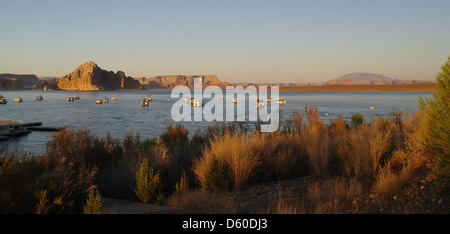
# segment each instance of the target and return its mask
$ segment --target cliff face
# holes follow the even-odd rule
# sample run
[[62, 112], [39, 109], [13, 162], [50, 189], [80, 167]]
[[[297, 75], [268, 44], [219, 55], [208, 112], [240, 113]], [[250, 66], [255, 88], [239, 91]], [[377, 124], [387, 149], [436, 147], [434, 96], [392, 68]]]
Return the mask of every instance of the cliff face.
[[170, 75], [168, 76], [158, 76], [147, 78], [134, 78], [137, 80], [147, 89], [156, 88], [169, 89], [180, 85], [187, 86], [191, 89], [194, 85], [194, 78], [202, 78], [203, 87], [211, 85], [224, 86], [229, 85], [229, 83], [220, 81], [215, 75]]
[[30, 89], [36, 84], [40, 83], [40, 80], [36, 77], [38, 76], [30, 74], [24, 75], [4, 73], [0, 74], [0, 89], [11, 89], [15, 90], [20, 89]]
[[126, 77], [124, 72], [120, 71], [116, 73], [109, 71], [104, 70], [97, 66], [98, 65], [91, 61], [80, 66], [71, 73], [57, 80], [57, 88], [64, 90], [91, 91], [111, 90], [126, 89], [142, 89], [141, 84], [136, 80], [130, 77]]

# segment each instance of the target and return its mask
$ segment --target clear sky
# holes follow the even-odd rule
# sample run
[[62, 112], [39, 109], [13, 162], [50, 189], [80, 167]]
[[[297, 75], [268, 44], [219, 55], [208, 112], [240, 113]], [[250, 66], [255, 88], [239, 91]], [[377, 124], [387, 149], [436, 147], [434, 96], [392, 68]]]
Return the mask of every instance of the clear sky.
[[450, 1], [446, 0], [369, 0], [350, 1], [346, 0], [293, 1], [285, 0], [176, 0], [141, 1], [135, 0], [121, 1], [79, 0], [75, 1], [23, 0], [0, 0], [0, 73], [35, 74], [39, 76], [62, 76], [73, 71], [79, 64], [92, 60], [105, 70], [123, 70], [128, 76], [139, 77], [180, 74], [207, 74], [216, 75], [222, 80], [232, 82], [321, 82], [355, 72], [366, 72], [382, 74], [393, 78], [406, 79], [432, 80], [450, 54]]

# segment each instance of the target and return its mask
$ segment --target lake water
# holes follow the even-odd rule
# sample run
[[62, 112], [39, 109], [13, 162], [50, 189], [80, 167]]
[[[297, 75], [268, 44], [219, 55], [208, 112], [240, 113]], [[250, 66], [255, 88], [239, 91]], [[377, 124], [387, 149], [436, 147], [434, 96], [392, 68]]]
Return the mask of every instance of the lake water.
[[[158, 137], [165, 129], [165, 123], [175, 123], [171, 116], [171, 109], [177, 98], [170, 102], [171, 90], [147, 90], [145, 91], [112, 91], [90, 92], [50, 91], [0, 91], [0, 94], [8, 99], [8, 103], [0, 106], [0, 119], [22, 120], [24, 122], [43, 122], [43, 126], [55, 127], [68, 126], [76, 129], [87, 128], [91, 130], [99, 137], [103, 137], [110, 132], [114, 138], [122, 138], [131, 131], [138, 132], [142, 138], [151, 138]], [[386, 116], [393, 110], [404, 110], [411, 113], [417, 108], [418, 96], [429, 97], [433, 92], [303, 92], [280, 92], [280, 97], [286, 97], [287, 103], [280, 106], [280, 111], [283, 116], [287, 116], [295, 110], [302, 110], [306, 104], [318, 107], [319, 112], [324, 120], [335, 118], [342, 114], [346, 120], [350, 120], [351, 116], [357, 112], [361, 113], [365, 119], [370, 120], [373, 115]], [[0, 145], [8, 144], [9, 150], [22, 150], [28, 153], [39, 153], [44, 152], [44, 144], [49, 141], [51, 133], [34, 131], [28, 135], [10, 139], [5, 141], [0, 141]], [[184, 124], [192, 134], [200, 127], [205, 126], [210, 122], [184, 121], [179, 123]], [[141, 100], [147, 95], [153, 95], [153, 100], [148, 108], [141, 107]], [[99, 105], [95, 104], [96, 98], [109, 97], [110, 103]], [[80, 100], [73, 102], [66, 101], [69, 96], [79, 96]], [[36, 95], [43, 95], [44, 101], [35, 101]], [[23, 99], [23, 103], [14, 103], [15, 96]], [[116, 97], [118, 101], [111, 101], [112, 97]], [[372, 105], [376, 109], [369, 109]]]

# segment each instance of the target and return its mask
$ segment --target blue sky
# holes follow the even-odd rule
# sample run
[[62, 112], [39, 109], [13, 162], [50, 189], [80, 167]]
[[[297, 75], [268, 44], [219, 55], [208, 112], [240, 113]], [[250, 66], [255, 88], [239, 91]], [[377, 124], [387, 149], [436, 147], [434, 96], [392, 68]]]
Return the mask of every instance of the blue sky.
[[317, 82], [329, 80], [353, 72], [364, 72], [377, 73], [400, 79], [432, 80], [450, 54], [450, 0], [412, 0], [377, 1], [321, 0], [317, 1], [261, 0], [219, 1], [215, 0], [145, 1], [132, 0], [126, 1], [51, 1], [47, 0], [33, 1], [18, 0], [14, 1], [0, 0], [0, 73], [29, 73], [41, 76], [62, 76], [73, 71], [78, 65], [91, 60], [104, 69], [116, 71], [121, 70], [130, 76], [139, 77], [179, 74], [213, 74], [228, 82]]

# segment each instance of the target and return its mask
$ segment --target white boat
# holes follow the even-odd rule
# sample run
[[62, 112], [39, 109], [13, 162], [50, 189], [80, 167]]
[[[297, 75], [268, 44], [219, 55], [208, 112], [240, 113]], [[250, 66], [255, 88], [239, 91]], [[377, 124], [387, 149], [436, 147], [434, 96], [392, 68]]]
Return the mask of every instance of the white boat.
[[371, 111], [372, 110], [376, 108], [373, 106], [370, 107]]
[[68, 102], [74, 102], [75, 98], [73, 97], [68, 97]]
[[23, 102], [23, 99], [19, 97], [15, 98], [14, 101], [15, 103], [19, 103]]
[[191, 99], [190, 96], [188, 96], [184, 98], [184, 101], [189, 103]]
[[141, 104], [142, 107], [148, 107], [149, 105], [149, 101], [145, 99], [144, 99]]
[[36, 101], [42, 101], [43, 99], [42, 95], [38, 95], [36, 98]]
[[285, 98], [281, 98], [277, 100], [276, 103], [281, 104], [286, 104], [286, 99]]
[[199, 107], [201, 105], [199, 101], [197, 100], [193, 100], [195, 101], [192, 101], [191, 105], [195, 107]]
[[0, 98], [0, 104], [6, 104], [7, 103], [7, 99], [3, 98]]
[[112, 97], [112, 101], [116, 101], [118, 99], [116, 97]]
[[147, 95], [146, 99], [150, 102], [152, 101], [152, 95]]
[[264, 107], [264, 103], [260, 101], [257, 101], [256, 107], [259, 108], [263, 108]]
[[237, 104], [238, 102], [238, 100], [237, 99], [233, 99], [233, 103]]
[[31, 131], [26, 128], [23, 125], [21, 121], [7, 120], [1, 120], [0, 123], [0, 137], [4, 138], [7, 137], [20, 135], [29, 133]]
[[103, 103], [109, 103], [109, 100], [106, 96], [103, 100]]
[[96, 104], [102, 104], [102, 100], [101, 99], [97, 99], [96, 102]]
[[272, 102], [273, 100], [274, 99], [270, 96], [267, 97], [267, 102]]

